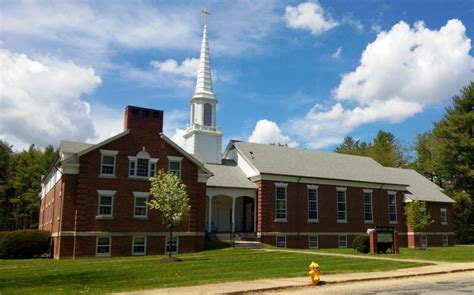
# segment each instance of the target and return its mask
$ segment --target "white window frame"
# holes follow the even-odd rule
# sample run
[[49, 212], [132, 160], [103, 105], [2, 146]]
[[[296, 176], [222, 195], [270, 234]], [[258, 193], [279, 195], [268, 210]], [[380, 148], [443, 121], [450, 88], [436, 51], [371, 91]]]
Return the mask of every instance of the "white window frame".
[[[100, 177], [115, 177], [116, 173], [116, 157], [118, 153], [118, 151], [100, 149], [101, 157], [100, 173], [99, 174]], [[114, 164], [112, 165], [113, 171], [114, 172], [110, 174], [106, 173], [103, 173], [103, 168], [104, 164], [103, 162], [104, 156], [114, 157]], [[105, 165], [110, 166], [109, 164], [105, 164]]]
[[[369, 189], [363, 189], [363, 209], [364, 223], [368, 224], [372, 224], [373, 222], [373, 190]], [[369, 205], [367, 202], [366, 204], [365, 195], [370, 193], [370, 214], [372, 218], [370, 220], [366, 219], [366, 213], [369, 213], [369, 212], [366, 211], [366, 205]]]
[[447, 234], [443, 234], [442, 237], [442, 246], [444, 247], [448, 247], [449, 245], [449, 236]]
[[[287, 222], [287, 214], [288, 200], [287, 195], [288, 197], [288, 188], [287, 190], [288, 184], [286, 183], [275, 183], [275, 222]], [[277, 211], [278, 205], [278, 201], [283, 201], [285, 202], [285, 206], [284, 217], [278, 217], [278, 209]], [[284, 188], [285, 193], [284, 200], [278, 200], [278, 196], [277, 193], [279, 188]]]
[[[171, 254], [178, 254], [179, 250], [179, 236], [174, 236], [171, 238], [176, 239], [176, 251], [172, 251]], [[165, 241], [165, 254], [169, 254], [170, 249], [171, 251], [171, 244], [169, 248], [168, 247], [168, 242], [169, 238], [170, 237], [166, 236]]]
[[[308, 238], [308, 248], [311, 249], [318, 249], [319, 247], [319, 236], [317, 235], [309, 235]], [[315, 246], [313, 245], [312, 247], [311, 242], [311, 238], [316, 238], [316, 244]]]
[[[132, 255], [135, 256], [141, 256], [146, 255], [147, 249], [147, 237], [145, 236], [134, 236], [132, 240]], [[135, 252], [135, 241], [136, 239], [140, 239], [143, 238], [144, 240], [144, 252]]]
[[[315, 185], [307, 185], [307, 200], [308, 212], [307, 210], [308, 218], [308, 222], [319, 222], [319, 186]], [[315, 191], [316, 200], [310, 200], [310, 191]], [[315, 210], [310, 210], [310, 202], [315, 202]], [[311, 211], [315, 211], [316, 213], [316, 218], [310, 218], [310, 213]]]
[[[338, 248], [347, 248], [348, 243], [347, 240], [347, 235], [338, 235]], [[345, 238], [344, 239], [342, 242], [341, 238]], [[343, 245], [341, 245], [341, 242], [345, 244]]]
[[[111, 256], [112, 236], [97, 236], [96, 239], [96, 256], [101, 257], [107, 257]], [[100, 253], [98, 252], [99, 244], [99, 239], [103, 239], [101, 238], [108, 238], [109, 240], [108, 247], [109, 251], [106, 253]], [[100, 245], [103, 246], [105, 245]]]
[[[280, 248], [286, 248], [287, 246], [287, 239], [286, 235], [278, 235], [277, 237], [276, 235], [275, 242], [275, 247]], [[278, 241], [279, 237], [280, 239], [284, 239], [284, 243]]]
[[[445, 208], [441, 208], [440, 211], [440, 221], [442, 225], [446, 225], [448, 224], [447, 213], [447, 209]], [[443, 217], [444, 215], [444, 219]]]
[[[336, 190], [336, 202], [337, 208], [336, 206], [337, 218], [337, 222], [340, 223], [347, 223], [348, 218], [347, 209], [347, 188], [345, 187], [337, 187]], [[344, 211], [340, 211], [339, 208], [339, 204], [343, 202], [339, 202], [339, 192], [344, 192], [344, 206], [345, 210]], [[341, 219], [339, 218], [339, 214], [340, 212], [344, 212], [345, 219]]]
[[[141, 150], [136, 156], [128, 156], [129, 163], [128, 170], [128, 174], [129, 178], [140, 179], [147, 179], [147, 180], [151, 177], [153, 177], [157, 170], [157, 164], [159, 159], [157, 158], [151, 158], [151, 156], [145, 150]], [[138, 159], [141, 159], [148, 160], [148, 175], [146, 176], [137, 176], [138, 164]], [[132, 173], [131, 169], [133, 163], [134, 167], [133, 173]], [[154, 167], [154, 169], [151, 168]]]
[[428, 246], [428, 236], [425, 234], [421, 234], [420, 237], [420, 246], [423, 248], [427, 248]]
[[[146, 201], [144, 202], [148, 202], [148, 200], [150, 193], [148, 192], [133, 192], [134, 200], [133, 199], [134, 204], [133, 209], [133, 215], [135, 219], [147, 219], [148, 217], [148, 205], [145, 204], [145, 210], [146, 214], [144, 215], [136, 215], [136, 207], [137, 209], [136, 202], [137, 198], [146, 198]], [[140, 208], [144, 208], [142, 207], [140, 206]]]
[[[394, 191], [389, 191], [388, 194], [388, 214], [389, 224], [398, 224], [397, 207], [397, 193]], [[394, 198], [394, 202], [393, 206], [395, 213], [394, 211], [395, 216], [395, 220], [391, 220], [391, 213], [392, 215], [391, 209], [392, 205], [391, 207], [390, 198], [392, 197]]]
[[[108, 218], [113, 218], [114, 208], [114, 203], [115, 195], [116, 191], [106, 190], [97, 190], [98, 198], [97, 203], [98, 201], [97, 213], [96, 218], [100, 219], [101, 218], [107, 219]], [[101, 201], [101, 197], [111, 197], [111, 203], [110, 207], [111, 209], [111, 213], [109, 214], [102, 214], [100, 213]], [[105, 205], [108, 206], [110, 205]]]
[[171, 170], [171, 162], [179, 163], [178, 179], [182, 180], [182, 163], [183, 157], [169, 156], [167, 156], [168, 160], [168, 172], [176, 172], [175, 170]]

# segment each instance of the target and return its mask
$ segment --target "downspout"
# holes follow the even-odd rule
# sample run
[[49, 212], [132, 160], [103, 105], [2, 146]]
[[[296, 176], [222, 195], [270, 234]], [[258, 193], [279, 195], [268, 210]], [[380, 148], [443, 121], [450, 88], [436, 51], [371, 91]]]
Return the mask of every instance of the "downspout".
[[301, 178], [302, 177], [299, 177], [297, 182], [296, 197], [296, 219], [297, 225], [296, 223], [297, 235], [297, 248], [299, 248], [300, 244], [300, 239], [299, 241], [300, 236], [299, 227], [299, 186]]
[[385, 184], [382, 183], [382, 184], [379, 189], [380, 201], [380, 206], [381, 222], [381, 226], [383, 226], [384, 222], [383, 206], [382, 201], [382, 189]]

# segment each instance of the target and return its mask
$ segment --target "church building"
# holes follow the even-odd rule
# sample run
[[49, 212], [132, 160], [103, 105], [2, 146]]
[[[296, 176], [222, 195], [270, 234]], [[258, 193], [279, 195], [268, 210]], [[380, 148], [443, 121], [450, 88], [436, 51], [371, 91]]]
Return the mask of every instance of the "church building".
[[[223, 150], [221, 129], [218, 125], [216, 108], [218, 100], [213, 92], [207, 23], [204, 27], [196, 86], [190, 105], [190, 123], [184, 135], [185, 149], [181, 148], [163, 133], [164, 111], [131, 106], [125, 107], [123, 132], [97, 144], [62, 141], [59, 150], [59, 156], [43, 178], [40, 210], [39, 229], [51, 231], [52, 237], [51, 251], [54, 258], [93, 256], [120, 256], [191, 252], [204, 250], [206, 238], [224, 233], [228, 236], [249, 237], [277, 247], [304, 248], [325, 248], [350, 247], [353, 239], [376, 227], [391, 227], [398, 233], [400, 246], [449, 246], [454, 244], [452, 206], [454, 201], [444, 194], [441, 188], [413, 170], [384, 167], [370, 158], [231, 140]], [[190, 214], [176, 230], [173, 240], [169, 241], [159, 213], [148, 208], [150, 178], [160, 169], [175, 172], [187, 188], [191, 206]], [[433, 221], [424, 232], [414, 232], [407, 228], [403, 209], [405, 204], [416, 199], [425, 201]]]

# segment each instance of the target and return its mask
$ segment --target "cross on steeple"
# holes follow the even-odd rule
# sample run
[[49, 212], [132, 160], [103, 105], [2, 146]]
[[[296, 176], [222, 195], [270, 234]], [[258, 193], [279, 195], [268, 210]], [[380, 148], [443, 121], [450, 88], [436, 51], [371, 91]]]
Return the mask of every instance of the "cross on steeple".
[[208, 20], [208, 16], [212, 14], [208, 11], [207, 6], [202, 12], [204, 16], [205, 24], [207, 27]]

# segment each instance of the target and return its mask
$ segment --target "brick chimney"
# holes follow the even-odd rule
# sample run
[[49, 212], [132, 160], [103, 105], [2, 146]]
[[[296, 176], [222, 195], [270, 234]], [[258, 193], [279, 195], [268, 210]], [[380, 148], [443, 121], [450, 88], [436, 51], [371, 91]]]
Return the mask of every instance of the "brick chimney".
[[163, 111], [159, 110], [144, 108], [133, 106], [127, 106], [125, 109], [124, 125], [124, 129], [127, 130], [127, 129], [136, 130], [143, 132], [154, 132], [161, 133], [163, 130]]

